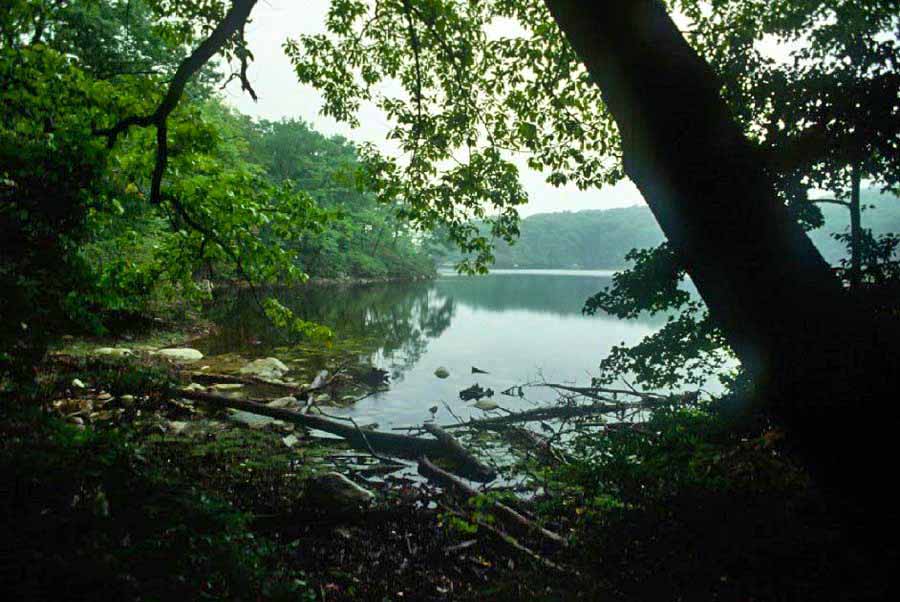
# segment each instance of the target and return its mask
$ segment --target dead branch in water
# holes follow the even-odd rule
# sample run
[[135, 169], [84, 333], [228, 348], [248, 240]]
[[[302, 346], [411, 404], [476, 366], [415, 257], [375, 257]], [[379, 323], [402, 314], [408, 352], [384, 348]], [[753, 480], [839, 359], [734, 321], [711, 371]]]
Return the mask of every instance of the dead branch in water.
[[456, 466], [460, 475], [475, 481], [488, 482], [496, 477], [495, 471], [480, 462], [467, 452], [461, 456], [457, 447], [449, 446], [444, 441], [376, 431], [366, 431], [364, 435], [360, 429], [336, 420], [310, 414], [303, 414], [254, 402], [203, 392], [184, 391], [179, 393], [182, 397], [206, 403], [216, 407], [236, 409], [285, 421], [330, 433], [343, 438], [352, 446], [359, 450], [370, 451], [370, 447], [384, 454], [415, 460], [424, 455], [446, 459]]
[[587, 397], [598, 400], [615, 402], [615, 400], [600, 395], [600, 394], [625, 395], [636, 397], [641, 399], [646, 402], [663, 402], [668, 399], [665, 395], [641, 392], [634, 389], [629, 390], [623, 389], [616, 389], [600, 387], [579, 387], [566, 385], [558, 383], [539, 383], [531, 386], [546, 387], [564, 391], [572, 392]]
[[562, 418], [568, 418], [598, 414], [620, 412], [631, 409], [648, 407], [644, 403], [634, 402], [600, 402], [591, 404], [579, 405], [574, 404], [544, 407], [509, 414], [502, 416], [480, 419], [475, 419], [462, 423], [442, 426], [446, 429], [452, 429], [468, 427], [481, 428], [525, 422], [540, 421]]

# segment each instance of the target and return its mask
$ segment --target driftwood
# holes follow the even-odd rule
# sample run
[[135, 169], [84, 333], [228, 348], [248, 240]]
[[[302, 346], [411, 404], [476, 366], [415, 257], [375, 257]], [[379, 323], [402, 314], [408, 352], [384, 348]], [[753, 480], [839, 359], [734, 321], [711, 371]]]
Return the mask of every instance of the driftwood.
[[[569, 574], [577, 574], [577, 573], [555, 563], [520, 543], [516, 538], [488, 523], [480, 519], [475, 518], [474, 522], [480, 527], [494, 535], [515, 551], [524, 555], [539, 564], [558, 572]], [[448, 511], [462, 519], [467, 521], [473, 519], [454, 509], [448, 507]]]
[[[536, 524], [512, 508], [495, 500], [492, 506], [498, 518], [502, 519], [505, 523], [521, 532], [536, 534], [556, 544], [563, 546], [568, 545], [565, 538]], [[479, 491], [475, 489], [453, 474], [433, 464], [427, 456], [423, 454], [418, 461], [418, 472], [423, 476], [446, 487], [454, 490], [462, 494], [467, 498], [479, 495]]]
[[616, 389], [600, 387], [580, 387], [572, 386], [556, 383], [542, 383], [534, 386], [546, 387], [576, 393], [584, 396], [603, 401], [615, 401], [601, 395], [601, 394], [626, 395], [639, 398], [646, 402], [657, 403], [665, 402], [668, 398], [663, 395], [652, 393], [644, 393], [636, 390]]
[[192, 371], [188, 373], [192, 381], [205, 385], [212, 385], [220, 383], [249, 385], [254, 386], [264, 386], [274, 388], [282, 389], [288, 392], [297, 393], [303, 392], [309, 388], [301, 385], [270, 381], [262, 378], [251, 376], [241, 376], [226, 374], [211, 373]]
[[[432, 435], [445, 446], [448, 450], [452, 450], [454, 456], [465, 460], [465, 464], [469, 464], [474, 467], [483, 466], [471, 453], [462, 446], [457, 439], [438, 426], [432, 423], [424, 423], [423, 428]], [[480, 476], [483, 478], [473, 479], [482, 482], [487, 482], [496, 478], [496, 474], [494, 470], [485, 466], [486, 471]]]
[[460, 454], [461, 445], [448, 445], [446, 440], [421, 438], [377, 431], [362, 431], [355, 426], [321, 416], [300, 413], [280, 408], [276, 408], [247, 400], [235, 399], [220, 395], [202, 392], [183, 391], [178, 394], [185, 398], [206, 403], [218, 407], [236, 409], [285, 421], [334, 434], [344, 439], [355, 448], [366, 451], [373, 449], [387, 455], [416, 460], [424, 455], [445, 459], [452, 463], [459, 474], [472, 480], [487, 482], [495, 478], [494, 471], [481, 463], [465, 450]]
[[446, 429], [477, 427], [487, 427], [512, 424], [520, 422], [542, 421], [551, 419], [575, 417], [606, 413], [619, 412], [630, 409], [637, 409], [647, 407], [645, 403], [625, 402], [600, 402], [584, 405], [564, 405], [544, 407], [509, 414], [502, 416], [480, 419], [474, 419], [466, 422], [442, 426]]

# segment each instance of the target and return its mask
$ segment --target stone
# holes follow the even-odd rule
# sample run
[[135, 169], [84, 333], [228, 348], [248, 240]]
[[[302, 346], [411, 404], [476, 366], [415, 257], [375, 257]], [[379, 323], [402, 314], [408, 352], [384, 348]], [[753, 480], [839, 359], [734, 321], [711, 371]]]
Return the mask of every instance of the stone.
[[280, 379], [289, 369], [285, 364], [276, 358], [271, 357], [254, 360], [244, 365], [239, 371], [242, 374], [246, 374], [265, 379], [274, 380]]
[[72, 380], [71, 385], [74, 388], [82, 389], [86, 388], [86, 385], [80, 379], [76, 378]]
[[266, 405], [270, 407], [284, 409], [297, 410], [303, 408], [303, 403], [295, 397], [291, 396], [285, 396], [287, 397], [282, 397], [269, 402]]
[[212, 385], [212, 388], [218, 391], [227, 391], [240, 389], [244, 387], [244, 385], [240, 383], [217, 383]]
[[120, 402], [125, 406], [129, 406], [133, 404], [135, 400], [134, 396], [130, 394], [126, 394], [119, 397]]
[[157, 354], [177, 362], [185, 362], [185, 363], [197, 361], [204, 357], [200, 351], [190, 348], [169, 348], [167, 349], [162, 349], [156, 352]]
[[165, 426], [167, 433], [176, 435], [182, 434], [188, 426], [188, 423], [184, 421], [169, 421]]
[[133, 355], [133, 350], [126, 348], [119, 348], [103, 347], [94, 350], [93, 353], [96, 355], [104, 355], [116, 357], [124, 357], [128, 356]]
[[276, 419], [239, 410], [229, 409], [229, 416], [231, 420], [235, 421], [255, 430], [262, 429], [274, 423]]
[[191, 383], [180, 390], [191, 392], [204, 392], [208, 389], [202, 385], [198, 383]]
[[311, 480], [309, 484], [308, 496], [325, 510], [338, 512], [357, 509], [360, 505], [366, 505], [376, 498], [374, 493], [362, 487], [338, 472], [328, 472]]
[[290, 448], [294, 447], [299, 441], [299, 438], [295, 435], [291, 434], [291, 435], [286, 436], [281, 439], [284, 445]]
[[328, 403], [331, 401], [331, 397], [328, 393], [325, 393], [315, 396], [314, 401], [317, 403]]
[[442, 366], [436, 369], [434, 373], [436, 377], [443, 379], [447, 379], [450, 375], [449, 371], [444, 367]]
[[481, 410], [486, 411], [496, 410], [500, 407], [498, 403], [490, 400], [480, 400], [474, 403], [474, 407]]

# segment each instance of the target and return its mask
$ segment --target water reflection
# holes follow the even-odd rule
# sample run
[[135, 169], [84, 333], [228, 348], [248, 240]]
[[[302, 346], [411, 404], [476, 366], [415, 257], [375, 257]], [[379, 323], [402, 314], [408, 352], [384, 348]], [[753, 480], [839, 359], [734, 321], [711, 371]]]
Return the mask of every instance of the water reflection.
[[[443, 276], [433, 281], [355, 286], [320, 286], [268, 291], [302, 318], [330, 326], [337, 334], [336, 348], [391, 371], [393, 384], [388, 392], [364, 400], [346, 412], [387, 425], [417, 423], [428, 417], [426, 408], [446, 400], [463, 417], [481, 414], [458, 399], [458, 391], [477, 382], [498, 391], [525, 381], [541, 379], [585, 383], [614, 344], [633, 344], [660, 325], [664, 317], [625, 322], [606, 316], [587, 317], [580, 314], [585, 299], [611, 283], [609, 274], [555, 273], [516, 273], [475, 277]], [[219, 295], [210, 315], [221, 327], [219, 333], [202, 344], [204, 353], [238, 352], [244, 356], [306, 357], [306, 369], [320, 369], [327, 359], [285, 347], [288, 341], [261, 316], [251, 291], [239, 291]], [[449, 369], [450, 379], [437, 379], [433, 373], [439, 365]], [[502, 398], [503, 406], [512, 409], [527, 401]], [[488, 371], [490, 375], [472, 375], [472, 365]]]

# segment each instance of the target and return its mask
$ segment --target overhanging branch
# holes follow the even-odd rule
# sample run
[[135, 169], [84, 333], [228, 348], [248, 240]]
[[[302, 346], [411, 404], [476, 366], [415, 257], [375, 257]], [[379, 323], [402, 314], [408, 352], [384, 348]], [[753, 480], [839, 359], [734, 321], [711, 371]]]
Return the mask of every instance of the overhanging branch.
[[[107, 137], [109, 145], [113, 146], [120, 135], [125, 133], [132, 127], [144, 127], [155, 126], [157, 131], [157, 150], [154, 171], [152, 177], [150, 201], [155, 204], [160, 202], [160, 191], [162, 179], [167, 165], [167, 119], [179, 102], [186, 86], [193, 75], [198, 71], [237, 34], [243, 43], [243, 29], [257, 0], [235, 0], [223, 19], [206, 39], [198, 45], [190, 55], [180, 63], [163, 99], [154, 112], [148, 115], [126, 117], [110, 128], [95, 131], [95, 133]], [[256, 95], [246, 82], [246, 68], [247, 52], [243, 49], [240, 54], [242, 87], [250, 92], [255, 100]]]

